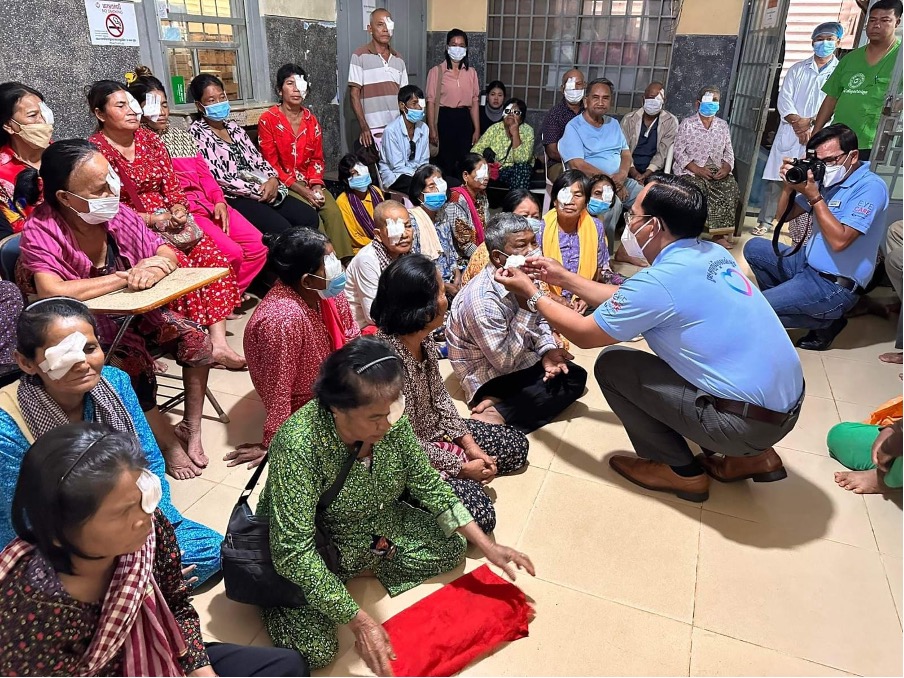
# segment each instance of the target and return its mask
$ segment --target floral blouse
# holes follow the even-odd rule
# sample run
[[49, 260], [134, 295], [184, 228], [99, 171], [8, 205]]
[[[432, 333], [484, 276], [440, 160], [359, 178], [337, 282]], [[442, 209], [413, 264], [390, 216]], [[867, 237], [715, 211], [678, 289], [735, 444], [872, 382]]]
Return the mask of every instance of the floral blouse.
[[[48, 560], [35, 550], [30, 557], [23, 558], [0, 586], [0, 613], [4, 622], [0, 625], [0, 675], [37, 676], [74, 675], [93, 638], [101, 616], [101, 604], [77, 601], [66, 592]], [[157, 509], [154, 519], [157, 540], [153, 576], [181, 630], [187, 647], [187, 653], [179, 659], [186, 674], [210, 664], [203, 642], [198, 614], [190, 602], [189, 589], [182, 575], [180, 553], [172, 524]], [[100, 676], [122, 676], [124, 670], [123, 657], [121, 652], [100, 672]]]
[[[453, 245], [457, 255], [457, 268], [463, 271], [467, 266], [470, 259], [478, 247], [476, 240], [476, 228], [473, 222], [470, 210], [464, 198], [453, 192], [451, 197], [438, 214], [436, 222], [436, 231], [442, 242], [443, 235], [446, 231], [451, 234]], [[481, 194], [477, 196], [475, 203], [480, 217], [485, 225], [488, 220], [489, 205], [486, 196]]]
[[[187, 205], [186, 199], [165, 146], [156, 134], [144, 128], [139, 128], [135, 134], [135, 158], [130, 162], [112, 146], [101, 131], [89, 137], [89, 141], [98, 146], [101, 152], [119, 174], [124, 175], [121, 196], [122, 202], [140, 213], [151, 213], [158, 209], [170, 209], [176, 204]], [[137, 190], [138, 198], [142, 204], [137, 205], [130, 191], [126, 189], [126, 179], [130, 179]]]
[[249, 171], [259, 173], [267, 177], [277, 177], [277, 173], [266, 161], [246, 133], [238, 123], [228, 120], [224, 123], [234, 143], [228, 144], [210, 127], [204, 118], [193, 121], [190, 129], [214, 177], [227, 196], [257, 199], [261, 194], [261, 185], [253, 181], [248, 181], [240, 176], [241, 171]]
[[502, 168], [510, 167], [517, 163], [533, 163], [534, 155], [534, 129], [529, 125], [523, 122], [519, 127], [519, 132], [521, 139], [521, 144], [516, 149], [512, 148], [512, 140], [508, 133], [504, 122], [501, 121], [492, 125], [478, 140], [470, 152], [482, 154], [487, 147], [491, 148], [496, 155], [496, 160]]
[[680, 123], [674, 147], [673, 173], [678, 176], [693, 174], [686, 168], [689, 163], [694, 162], [701, 167], [713, 164], [720, 168], [723, 161], [734, 167], [734, 155], [728, 123], [723, 118], [713, 117], [709, 130], [704, 126], [698, 114], [694, 114]]
[[439, 370], [436, 342], [429, 336], [422, 342], [422, 349], [425, 359], [419, 362], [398, 337], [378, 331], [376, 336], [389, 344], [401, 358], [405, 377], [403, 387], [406, 403], [405, 413], [409, 418], [419, 442], [423, 445], [435, 469], [448, 472], [455, 478], [461, 467], [461, 459], [454, 453], [432, 445], [433, 442], [454, 442], [469, 433], [466, 423], [459, 414], [449, 394]]

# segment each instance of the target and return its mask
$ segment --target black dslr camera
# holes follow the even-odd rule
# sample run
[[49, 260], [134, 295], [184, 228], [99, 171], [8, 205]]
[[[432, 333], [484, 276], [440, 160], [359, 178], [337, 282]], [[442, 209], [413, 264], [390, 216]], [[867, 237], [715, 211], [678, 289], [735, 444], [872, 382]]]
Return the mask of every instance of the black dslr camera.
[[819, 182], [824, 178], [826, 167], [825, 163], [816, 157], [816, 151], [813, 149], [807, 149], [805, 158], [792, 160], [792, 166], [787, 172], [784, 179], [791, 184], [797, 184], [806, 183], [808, 176], [808, 169], [812, 174], [815, 182]]

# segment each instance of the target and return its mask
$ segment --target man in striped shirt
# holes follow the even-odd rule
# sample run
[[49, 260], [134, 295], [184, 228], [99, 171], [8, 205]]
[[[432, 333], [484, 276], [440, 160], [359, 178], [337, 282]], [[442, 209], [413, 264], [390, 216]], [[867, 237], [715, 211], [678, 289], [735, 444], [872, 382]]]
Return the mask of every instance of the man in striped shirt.
[[352, 107], [361, 128], [359, 140], [363, 146], [379, 145], [385, 127], [399, 115], [397, 96], [400, 88], [408, 84], [408, 76], [405, 63], [401, 56], [390, 47], [394, 24], [390, 12], [380, 7], [371, 13], [368, 29], [372, 38], [371, 42], [355, 50], [352, 55], [349, 70], [348, 82]]

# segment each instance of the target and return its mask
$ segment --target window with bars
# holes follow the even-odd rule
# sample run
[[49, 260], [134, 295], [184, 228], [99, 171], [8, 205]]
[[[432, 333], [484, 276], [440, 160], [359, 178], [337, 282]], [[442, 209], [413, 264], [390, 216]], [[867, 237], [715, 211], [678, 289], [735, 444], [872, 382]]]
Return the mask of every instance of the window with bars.
[[575, 66], [583, 71], [588, 81], [602, 76], [613, 82], [616, 90], [611, 113], [625, 113], [642, 105], [643, 91], [651, 81], [665, 81], [668, 74], [674, 32], [681, 0], [488, 0], [488, 24], [487, 81], [498, 79], [505, 83], [511, 95], [523, 97], [531, 110], [547, 110], [560, 100], [562, 74]]
[[185, 86], [185, 101], [179, 101], [178, 89], [173, 82], [175, 103], [189, 103], [188, 84], [194, 76], [200, 73], [212, 73], [223, 81], [228, 99], [235, 101], [253, 100], [250, 82], [250, 68], [247, 45], [247, 30], [243, 0], [169, 0], [164, 3], [158, 0], [158, 8], [165, 4], [166, 11], [158, 15], [160, 36], [169, 77], [175, 79], [182, 78]]

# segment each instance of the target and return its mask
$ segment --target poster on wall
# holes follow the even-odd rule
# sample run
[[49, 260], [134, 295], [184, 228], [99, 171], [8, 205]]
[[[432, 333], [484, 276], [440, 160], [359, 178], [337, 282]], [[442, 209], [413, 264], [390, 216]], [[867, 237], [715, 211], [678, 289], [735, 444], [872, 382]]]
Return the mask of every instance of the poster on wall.
[[778, 14], [778, 8], [779, 0], [767, 0], [766, 7], [763, 18], [762, 24], [761, 28], [773, 28], [777, 26]]
[[110, 2], [102, 0], [85, 0], [85, 6], [89, 27], [89, 36], [92, 45], [127, 46], [139, 46], [138, 30], [134, 6], [131, 2]]
[[367, 31], [370, 21], [370, 16], [372, 12], [376, 9], [376, 0], [363, 0], [362, 3], [363, 25], [364, 30]]

